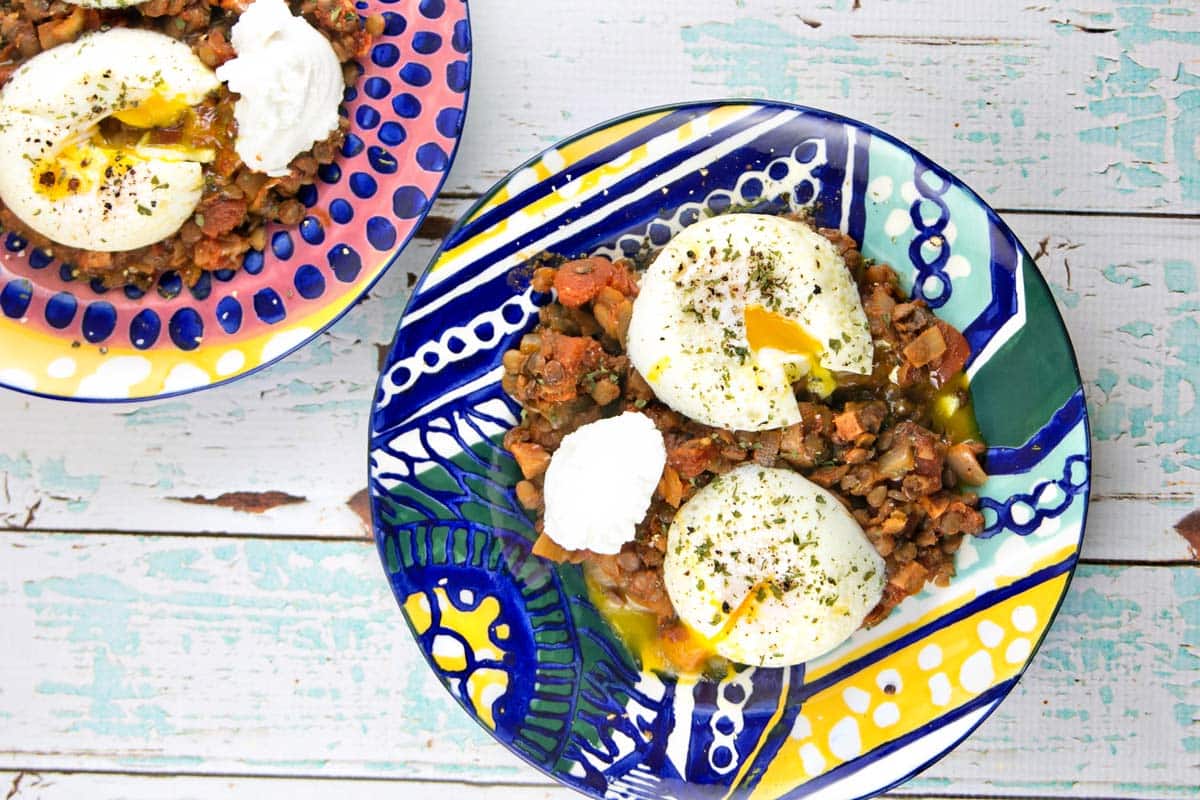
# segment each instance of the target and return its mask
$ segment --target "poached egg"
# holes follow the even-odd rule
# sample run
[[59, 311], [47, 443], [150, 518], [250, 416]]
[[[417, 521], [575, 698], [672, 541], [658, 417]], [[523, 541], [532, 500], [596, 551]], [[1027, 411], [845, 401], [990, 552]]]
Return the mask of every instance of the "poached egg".
[[38, 54], [20, 66], [0, 92], [0, 148], [7, 156], [0, 161], [0, 198], [26, 225], [59, 244], [95, 251], [126, 251], [152, 244], [172, 235], [193, 213], [203, 192], [202, 163], [214, 159], [214, 151], [144, 142], [120, 146], [108, 145], [98, 133], [100, 121], [112, 116], [131, 127], [148, 129], [173, 125], [220, 85], [214, 73], [183, 43], [151, 30], [115, 28], [86, 35]]
[[735, 213], [706, 219], [684, 229], [667, 243], [643, 276], [628, 332], [627, 347], [629, 358], [659, 399], [678, 412], [710, 426], [741, 430], [762, 430], [785, 427], [801, 420], [791, 383], [806, 375], [819, 394], [828, 395], [834, 387], [831, 370], [869, 375], [873, 366], [873, 344], [858, 290], [841, 256], [827, 239], [804, 223], [777, 216]]
[[680, 508], [669, 529], [663, 580], [677, 615], [726, 659], [755, 666], [776, 667], [806, 662], [835, 648], [861, 626], [866, 616], [881, 599], [886, 577], [886, 564], [851, 515], [834, 495], [791, 470], [747, 465], [720, 476], [698, 491]]

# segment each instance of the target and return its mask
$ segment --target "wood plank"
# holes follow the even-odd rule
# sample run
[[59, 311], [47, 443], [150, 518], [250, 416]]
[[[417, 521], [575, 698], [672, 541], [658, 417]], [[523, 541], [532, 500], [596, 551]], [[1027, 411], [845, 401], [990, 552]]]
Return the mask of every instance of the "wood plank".
[[[416, 650], [388, 592], [371, 545], [359, 542], [11, 533], [0, 537], [0, 658], [0, 769], [140, 771], [230, 775], [300, 775], [543, 784], [543, 779], [489, 739], [442, 690]], [[1084, 566], [1047, 641], [1021, 685], [990, 720], [954, 753], [908, 787], [912, 791], [954, 794], [1126, 797], [1189, 797], [1200, 761], [1200, 569], [1193, 567]]]
[[586, 20], [564, 19], [560, 4], [547, 1], [481, 4], [471, 8], [475, 31], [475, 70], [467, 131], [451, 188], [480, 192], [527, 157], [564, 136], [637, 108], [686, 100], [731, 96], [769, 97], [824, 108], [872, 123], [907, 141], [959, 175], [1001, 209], [1200, 211], [1200, 158], [1194, 150], [1200, 129], [1194, 98], [1200, 70], [1194, 51], [1200, 40], [1200, 13], [1188, 0], [1136, 5], [1113, 0], [1049, 0], [1037, 3], [853, 2], [845, 0], [798, 4], [785, 0], [727, 3], [666, 0], [650, 5], [634, 0], [610, 1]]
[[[342, 800], [374, 800], [378, 798], [413, 798], [435, 796], [453, 800], [577, 800], [582, 796], [573, 790], [558, 785], [504, 784], [483, 785], [449, 781], [414, 781], [399, 779], [311, 778], [180, 775], [137, 773], [19, 772], [0, 771], [0, 789], [8, 787], [11, 792], [5, 800], [77, 800], [80, 796], [93, 800], [204, 800], [219, 797], [229, 800], [322, 800], [335, 796]], [[927, 792], [915, 792], [901, 788], [884, 796], [956, 800], [990, 800], [986, 797]]]
[[77, 800], [83, 796], [91, 800], [209, 800], [216, 797], [232, 800], [325, 800], [330, 797], [346, 800], [373, 800], [377, 798], [411, 798], [436, 796], [450, 800], [576, 800], [581, 796], [572, 790], [556, 785], [483, 785], [455, 782], [430, 782], [424, 781], [222, 776], [162, 775], [120, 773], [0, 772], [0, 789], [14, 789], [5, 800]]
[[[436, 243], [417, 239], [365, 303], [312, 345], [273, 368], [225, 387], [165, 402], [115, 406], [78, 406], [0, 392], [0, 419], [19, 419], [0, 441], [0, 527], [51, 530], [144, 530], [365, 537], [368, 529], [348, 502], [364, 487], [367, 421], [378, 365], [406, 299], [411, 276], [423, 269]], [[1194, 224], [1185, 220], [1013, 214], [1007, 216], [1049, 279], [1075, 343], [1087, 389], [1095, 436], [1095, 499], [1084, 553], [1088, 558], [1108, 560], [1177, 560], [1191, 558], [1191, 551], [1171, 526], [1200, 503], [1200, 407], [1194, 400], [1200, 387], [1195, 311], [1200, 305], [1200, 260], [1195, 259]], [[268, 491], [303, 499], [258, 514], [242, 510]], [[465, 211], [466, 200], [440, 201], [436, 216], [444, 220]], [[178, 498], [223, 498], [220, 505], [184, 504]]]

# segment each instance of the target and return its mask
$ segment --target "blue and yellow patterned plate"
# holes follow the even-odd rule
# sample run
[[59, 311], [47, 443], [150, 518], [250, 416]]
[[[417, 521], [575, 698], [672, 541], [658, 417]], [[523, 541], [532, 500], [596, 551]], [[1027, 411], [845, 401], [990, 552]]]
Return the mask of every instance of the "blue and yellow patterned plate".
[[[591, 796], [619, 798], [863, 798], [894, 786], [929, 765], [977, 727], [1013, 687], [1046, 631], [1067, 588], [1081, 546], [1090, 477], [1089, 437], [1082, 389], [1070, 343], [1047, 286], [1011, 230], [968, 187], [918, 153], [879, 130], [824, 112], [772, 102], [734, 101], [671, 106], [632, 114], [570, 138], [509, 174], [460, 221], [413, 293], [378, 385], [370, 442], [370, 482], [376, 539], [388, 578], [419, 646], [452, 695], [506, 747], [555, 778]], [[644, 673], [590, 603], [578, 567], [547, 564], [530, 554], [533, 528], [512, 494], [519, 473], [499, 442], [518, 410], [500, 389], [501, 355], [535, 324], [537, 308], [551, 299], [531, 291], [522, 264], [538, 252], [619, 254], [662, 243], [703, 214], [733, 205], [775, 209], [811, 207], [822, 226], [840, 228], [861, 242], [864, 255], [895, 265], [909, 289], [966, 334], [974, 354], [968, 368], [992, 477], [982, 489], [987, 530], [960, 550], [953, 582], [906, 600], [882, 625], [856, 634], [831, 654], [791, 669], [742, 669], [717, 682]]]

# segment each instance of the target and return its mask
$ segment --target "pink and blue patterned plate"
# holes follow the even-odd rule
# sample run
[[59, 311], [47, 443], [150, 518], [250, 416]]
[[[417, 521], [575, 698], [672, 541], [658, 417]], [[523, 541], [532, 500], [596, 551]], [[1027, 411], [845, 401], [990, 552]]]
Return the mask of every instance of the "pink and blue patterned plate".
[[[773, 102], [733, 101], [670, 106], [632, 114], [569, 138], [512, 172], [458, 222], [412, 295], [378, 384], [370, 437], [370, 485], [376, 541], [388, 578], [419, 647], [454, 698], [506, 747], [558, 780], [596, 798], [853, 798], [870, 796], [906, 780], [957, 745], [996, 708], [1028, 665], [1067, 589], [1082, 539], [1091, 474], [1086, 408], [1071, 345], [1045, 281], [1012, 232], [980, 198], [946, 171], [886, 133], [825, 112]], [[829, 655], [789, 669], [739, 669], [718, 682], [646, 672], [591, 605], [578, 567], [547, 564], [530, 554], [533, 528], [512, 493], [520, 474], [499, 441], [520, 412], [500, 388], [501, 355], [535, 324], [538, 308], [552, 298], [532, 291], [523, 263], [539, 252], [618, 255], [661, 244], [704, 214], [733, 206], [775, 211], [810, 207], [821, 225], [841, 229], [861, 242], [864, 255], [895, 265], [907, 288], [965, 333], [974, 353], [968, 368], [991, 476], [981, 493], [987, 529], [958, 552], [956, 580], [907, 599], [879, 627], [860, 631]]]
[[45, 396], [92, 401], [143, 399], [167, 396], [224, 383], [273, 363], [315, 337], [345, 313], [381, 276], [415, 232], [448, 174], [463, 124], [470, 73], [471, 36], [465, 0], [359, 0], [360, 14], [383, 14], [386, 28], [361, 63], [362, 72], [355, 86], [347, 89], [342, 109], [353, 124], [337, 161], [320, 169], [317, 182], [299, 193], [309, 212], [297, 227], [270, 226], [266, 250], [247, 253], [241, 270], [206, 273], [194, 287], [185, 287], [176, 273], [166, 273], [149, 292], [108, 288], [72, 278], [72, 269], [11, 233], [0, 235], [0, 385]]

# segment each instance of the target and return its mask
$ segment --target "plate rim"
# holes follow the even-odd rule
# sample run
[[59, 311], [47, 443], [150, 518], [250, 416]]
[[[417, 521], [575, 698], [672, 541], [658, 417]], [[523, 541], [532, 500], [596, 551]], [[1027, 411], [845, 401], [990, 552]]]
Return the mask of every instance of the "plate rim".
[[[466, 86], [463, 92], [462, 119], [459, 132], [448, 155], [447, 163], [430, 197], [428, 205], [418, 216], [407, 237], [396, 245], [393, 252], [379, 269], [377, 274], [356, 294], [350, 298], [345, 307], [318, 329], [280, 353], [248, 370], [198, 386], [146, 395], [122, 397], [92, 397], [55, 394], [22, 387], [0, 380], [0, 389], [12, 391], [29, 397], [85, 405], [92, 404], [108, 406], [135, 403], [146, 403], [176, 398], [226, 386], [255, 375], [274, 366], [307, 346], [338, 323], [364, 300], [369, 293], [388, 272], [411, 243], [441, 195], [459, 152], [469, 113], [474, 74], [474, 60], [475, 52], [470, 4], [471, 0], [461, 0], [469, 36], [468, 51], [464, 54], [466, 63]], [[443, 248], [440, 244], [434, 256], [439, 257]], [[414, 294], [419, 283], [412, 288]], [[407, 302], [404, 313], [408, 310]]]
[[[436, 264], [440, 261], [448, 242], [477, 212], [521, 171], [538, 162], [550, 152], [616, 125], [654, 113], [680, 111], [698, 107], [751, 106], [795, 111], [837, 122], [865, 131], [912, 155], [939, 176], [964, 190], [975, 203], [984, 210], [989, 221], [1011, 236], [1021, 257], [1033, 266], [1033, 277], [1051, 297], [1049, 284], [1025, 246], [999, 214], [966, 182], [916, 148], [871, 124], [841, 114], [810, 106], [765, 98], [720, 97], [706, 100], [693, 100], [656, 105], [616, 115], [554, 142], [510, 170], [463, 212], [447, 232], [414, 286], [398, 320], [386, 361], [377, 380], [368, 418], [367, 445], [367, 486], [373, 536], [384, 577], [402, 618], [425, 662], [439, 680], [443, 689], [497, 745], [556, 782], [587, 797], [598, 797], [562, 780], [557, 772], [535, 762], [525, 754], [503, 742], [441, 679], [442, 671], [433, 663], [431, 653], [419, 646], [418, 636], [403, 608], [403, 602], [396, 592], [387, 569], [385, 543], [376, 503], [377, 490], [371, 478], [371, 464], [377, 436], [386, 435], [389, 429], [377, 433], [373, 421], [384, 377], [395, 362], [397, 347], [404, 341], [402, 323]], [[956, 749], [999, 709], [1024, 677], [1053, 626], [1069, 592], [1078, 567], [1086, 534], [1092, 487], [1092, 447], [1090, 418], [1085, 404], [1082, 417], [1084, 439], [1083, 462], [1087, 471], [1088, 491], [1082, 495], [1082, 516], [1071, 565], [1066, 571], [1064, 584], [1044, 629], [1006, 691], [958, 738], [934, 756], [884, 787], [854, 796], [851, 800], [868, 800], [903, 785], [939, 762]], [[1079, 392], [1084, 388], [1077, 352], [1056, 300], [1052, 304], [1053, 318], [1064, 337], [1071, 357], [1071, 367]]]

